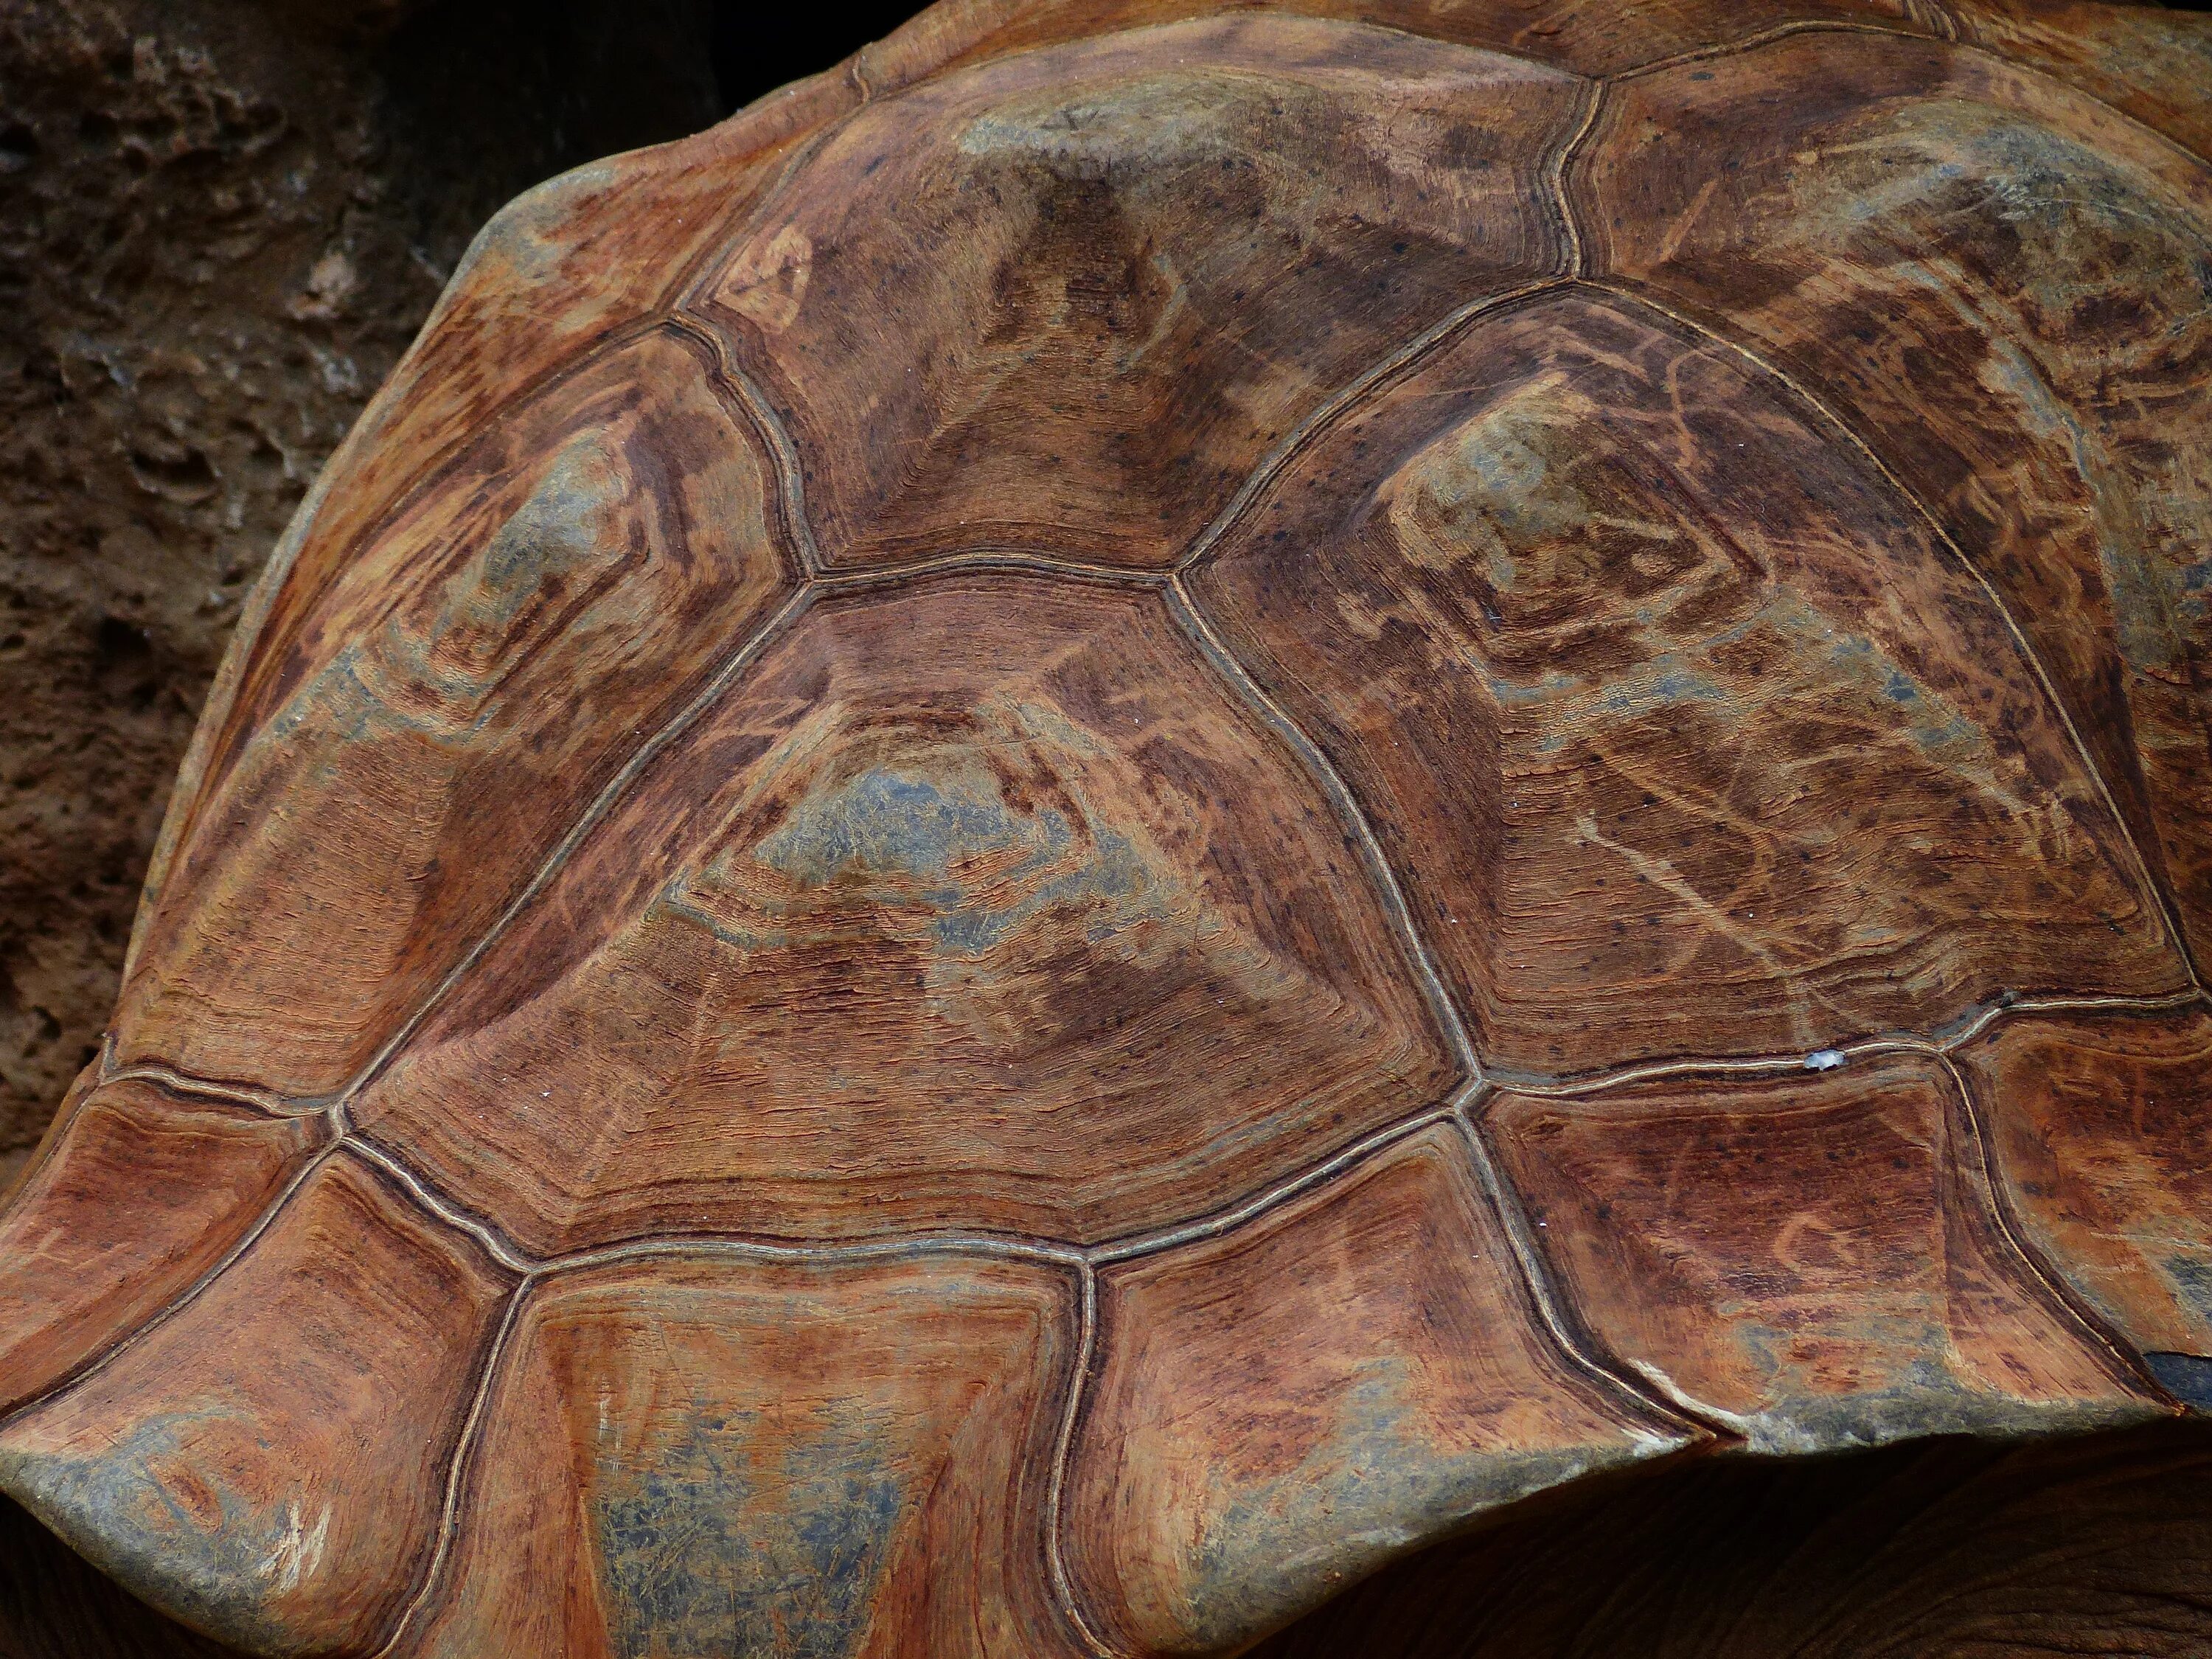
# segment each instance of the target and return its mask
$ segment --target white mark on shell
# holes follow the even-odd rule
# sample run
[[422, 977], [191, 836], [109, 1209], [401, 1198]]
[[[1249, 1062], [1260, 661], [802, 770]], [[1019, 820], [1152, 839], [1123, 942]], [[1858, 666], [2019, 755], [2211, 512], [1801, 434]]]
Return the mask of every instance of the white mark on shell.
[[287, 1504], [284, 1529], [262, 1562], [262, 1571], [280, 1593], [296, 1589], [303, 1576], [313, 1572], [322, 1559], [331, 1516], [331, 1506], [325, 1504], [313, 1528], [303, 1528], [301, 1506], [295, 1499]]

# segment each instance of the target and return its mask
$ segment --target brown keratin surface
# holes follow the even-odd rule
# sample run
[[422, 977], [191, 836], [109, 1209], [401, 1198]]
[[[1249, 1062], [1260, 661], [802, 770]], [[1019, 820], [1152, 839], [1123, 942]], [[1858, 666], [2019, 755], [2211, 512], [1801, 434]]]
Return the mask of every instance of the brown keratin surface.
[[[85, 1562], [204, 1636], [258, 1655], [607, 1658], [1295, 1656], [2190, 1656], [2211, 1652], [2212, 1189], [2212, 29], [2204, 19], [2043, 0], [946, 0], [889, 40], [696, 137], [568, 174], [495, 218], [286, 535], [208, 705], [160, 842], [113, 1025], [0, 1223], [0, 1491]], [[61, 1611], [16, 1596], [26, 1652], [77, 1618], [81, 1651], [199, 1652], [60, 1567]]]

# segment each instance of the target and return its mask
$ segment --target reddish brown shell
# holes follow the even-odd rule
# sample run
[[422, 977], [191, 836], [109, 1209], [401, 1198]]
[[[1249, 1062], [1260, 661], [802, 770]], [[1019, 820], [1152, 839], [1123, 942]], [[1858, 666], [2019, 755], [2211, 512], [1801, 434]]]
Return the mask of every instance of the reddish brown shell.
[[1386, 1562], [1522, 1495], [1692, 1446], [1793, 1454], [1933, 1434], [2068, 1432], [2212, 1401], [2212, 1028], [2196, 964], [2212, 934], [2212, 27], [2203, 19], [2040, 0], [949, 0], [881, 46], [699, 137], [556, 180], [500, 216], [280, 548], [207, 712], [165, 829], [111, 1039], [0, 1224], [0, 1486], [157, 1607], [257, 1651], [343, 1655], [1148, 1655], [1234, 1650]]

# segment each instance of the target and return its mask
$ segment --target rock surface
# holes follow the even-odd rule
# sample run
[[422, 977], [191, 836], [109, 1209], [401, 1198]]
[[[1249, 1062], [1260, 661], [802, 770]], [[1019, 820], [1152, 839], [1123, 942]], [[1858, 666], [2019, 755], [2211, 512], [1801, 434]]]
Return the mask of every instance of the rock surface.
[[244, 593], [318, 468], [411, 337], [473, 231], [499, 204], [541, 178], [590, 158], [699, 130], [721, 113], [709, 61], [710, 0], [573, 0], [549, 5], [350, 0], [286, 6], [245, 0], [28, 0], [0, 9], [0, 1186], [20, 1167], [72, 1076], [91, 1055], [112, 1002], [143, 868], [177, 764]]

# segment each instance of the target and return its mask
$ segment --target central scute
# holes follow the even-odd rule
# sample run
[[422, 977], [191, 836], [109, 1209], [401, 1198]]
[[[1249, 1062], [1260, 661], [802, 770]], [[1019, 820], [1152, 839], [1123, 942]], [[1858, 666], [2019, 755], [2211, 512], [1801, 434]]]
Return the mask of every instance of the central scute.
[[[1206, 923], [1187, 894], [1176, 902], [1152, 873], [1154, 864], [1127, 833], [1098, 822], [1036, 743], [1037, 733], [1016, 731], [1000, 739], [1025, 764], [1022, 774], [1008, 773], [987, 728], [974, 748], [931, 744], [926, 752], [825, 777], [752, 852], [753, 863], [788, 880], [792, 893], [763, 901], [787, 944], [801, 916], [816, 916], [831, 927], [863, 908], [888, 929], [918, 932], [938, 957], [981, 958], [1029, 925], [1079, 924], [1088, 944], [1127, 958], [1142, 956], [1141, 927], [1163, 947], [1196, 943]], [[725, 891], [726, 864], [719, 860], [707, 872]], [[1018, 726], [1024, 711], [1006, 710]]]
[[1450, 1092], [1455, 1072], [1348, 826], [1297, 752], [1233, 691], [1157, 592], [981, 574], [817, 603], [650, 768], [358, 1104], [369, 1135], [478, 1204], [525, 1249], [544, 1255], [668, 1231], [840, 1239], [921, 1229], [980, 1231], [1080, 1245], [1176, 1225], [1241, 1201]]

